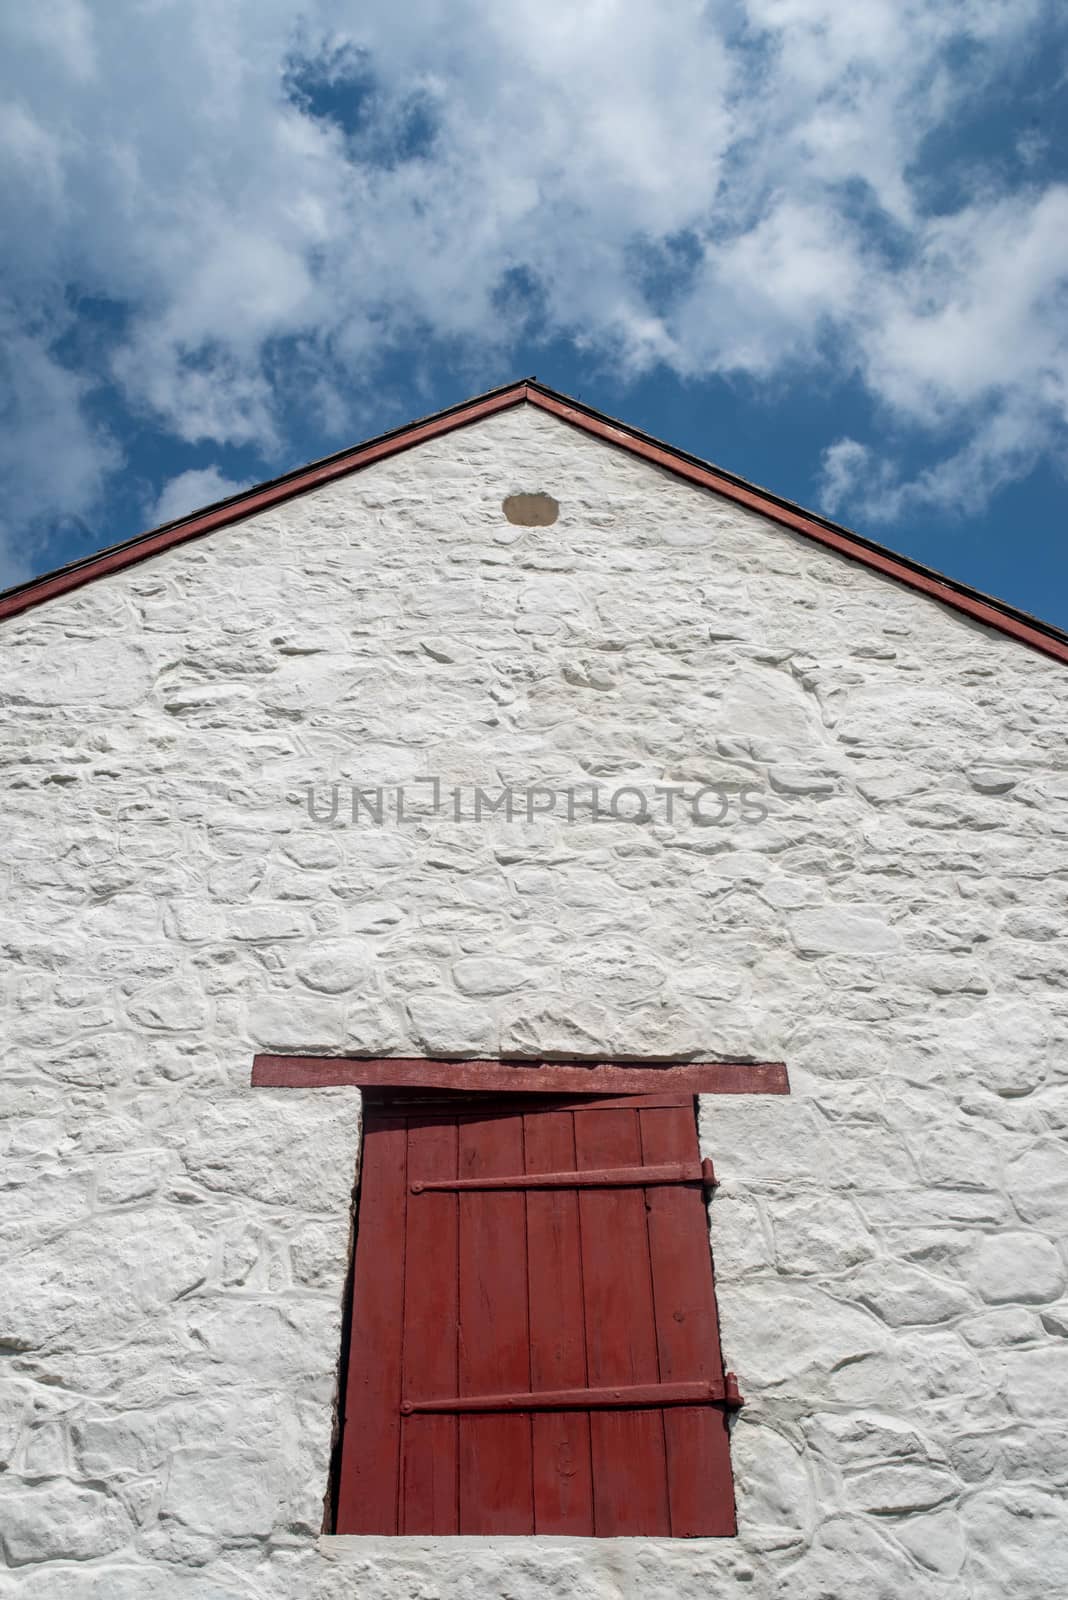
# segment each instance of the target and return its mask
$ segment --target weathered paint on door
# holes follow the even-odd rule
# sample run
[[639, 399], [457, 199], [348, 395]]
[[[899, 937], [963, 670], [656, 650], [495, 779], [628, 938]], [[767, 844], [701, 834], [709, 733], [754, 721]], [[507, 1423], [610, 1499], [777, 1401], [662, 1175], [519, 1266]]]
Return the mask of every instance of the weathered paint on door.
[[[652, 1095], [602, 1102], [558, 1101], [520, 1108], [506, 1104], [367, 1109], [338, 1507], [338, 1532], [424, 1534], [716, 1535], [736, 1531], [724, 1401], [690, 1401], [698, 1382], [719, 1398], [724, 1386], [693, 1099]], [[542, 1173], [574, 1174], [574, 1185], [530, 1188], [522, 1179]], [[491, 1179], [495, 1186], [453, 1189], [439, 1185]], [[654, 1168], [648, 1187], [635, 1183], [635, 1169]], [[678, 1168], [679, 1181], [665, 1181], [664, 1168]]]

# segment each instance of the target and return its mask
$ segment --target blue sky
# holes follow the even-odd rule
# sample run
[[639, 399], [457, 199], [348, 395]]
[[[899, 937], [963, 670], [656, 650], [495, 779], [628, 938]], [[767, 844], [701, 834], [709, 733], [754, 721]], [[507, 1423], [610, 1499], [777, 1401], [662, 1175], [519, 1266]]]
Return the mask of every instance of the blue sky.
[[0, 582], [16, 582], [372, 434], [527, 373], [1065, 628], [1068, 624], [1068, 59], [1065, 11], [1043, 0], [864, 0], [616, 0], [412, 1], [407, 5], [198, 0], [37, 0], [0, 20], [0, 187], [8, 225], [0, 268]]

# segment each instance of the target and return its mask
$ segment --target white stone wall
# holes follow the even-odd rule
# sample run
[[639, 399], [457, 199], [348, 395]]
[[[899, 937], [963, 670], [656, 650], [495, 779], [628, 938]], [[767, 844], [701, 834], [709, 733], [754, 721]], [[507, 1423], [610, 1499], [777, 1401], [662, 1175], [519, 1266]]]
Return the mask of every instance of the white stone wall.
[[[439, 1600], [719, 1596], [1013, 1600], [1068, 1593], [1068, 1305], [1063, 1254], [1068, 1187], [1068, 765], [1064, 668], [526, 407], [505, 413], [31, 612], [0, 627], [5, 836], [0, 1463], [1, 1600]], [[487, 1053], [785, 1058], [793, 1097], [706, 1100], [702, 1133], [722, 1183], [711, 1210], [726, 1353], [750, 1401], [733, 1434], [741, 1535], [725, 1542], [319, 1540], [359, 1122], [356, 1091], [250, 1091], [255, 1049], [383, 1054]], [[437, 774], [448, 784], [717, 784], [761, 789], [770, 814], [758, 822], [450, 821], [323, 826], [306, 814], [306, 782], [404, 783]], [[504, 521], [501, 498], [527, 489], [560, 499], [557, 525], [524, 531]]]

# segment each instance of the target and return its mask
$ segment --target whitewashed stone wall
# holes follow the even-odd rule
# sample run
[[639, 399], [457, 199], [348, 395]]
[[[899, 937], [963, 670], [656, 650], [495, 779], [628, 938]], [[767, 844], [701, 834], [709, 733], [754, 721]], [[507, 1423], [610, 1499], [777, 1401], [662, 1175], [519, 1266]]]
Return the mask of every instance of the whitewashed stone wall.
[[[1068, 1198], [1068, 763], [1064, 668], [525, 407], [491, 419], [6, 623], [0, 631], [5, 836], [0, 1463], [1, 1600], [439, 1600], [720, 1596], [1017, 1600], [1068, 1593], [1068, 1321], [1064, 1243]], [[356, 1091], [250, 1091], [253, 1052], [492, 1053], [786, 1058], [791, 1099], [708, 1099], [703, 1136], [723, 1184], [711, 1209], [726, 1352], [750, 1401], [733, 1434], [741, 1535], [718, 1543], [319, 1540], [360, 1115]], [[755, 785], [768, 797], [765, 822], [432, 822], [325, 827], [307, 816], [306, 782], [402, 783], [434, 774], [447, 783]], [[555, 527], [523, 530], [504, 521], [503, 496], [547, 490], [563, 508]]]

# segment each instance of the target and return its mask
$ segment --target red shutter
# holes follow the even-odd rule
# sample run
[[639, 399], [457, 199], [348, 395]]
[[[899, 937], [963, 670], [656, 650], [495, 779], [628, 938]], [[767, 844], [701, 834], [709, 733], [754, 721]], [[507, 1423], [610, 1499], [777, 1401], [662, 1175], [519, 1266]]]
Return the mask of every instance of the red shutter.
[[425, 1534], [719, 1535], [735, 1532], [726, 1415], [733, 1391], [722, 1369], [693, 1099], [650, 1095], [589, 1102], [555, 1100], [545, 1105], [367, 1109], [337, 1519], [338, 1533]]

